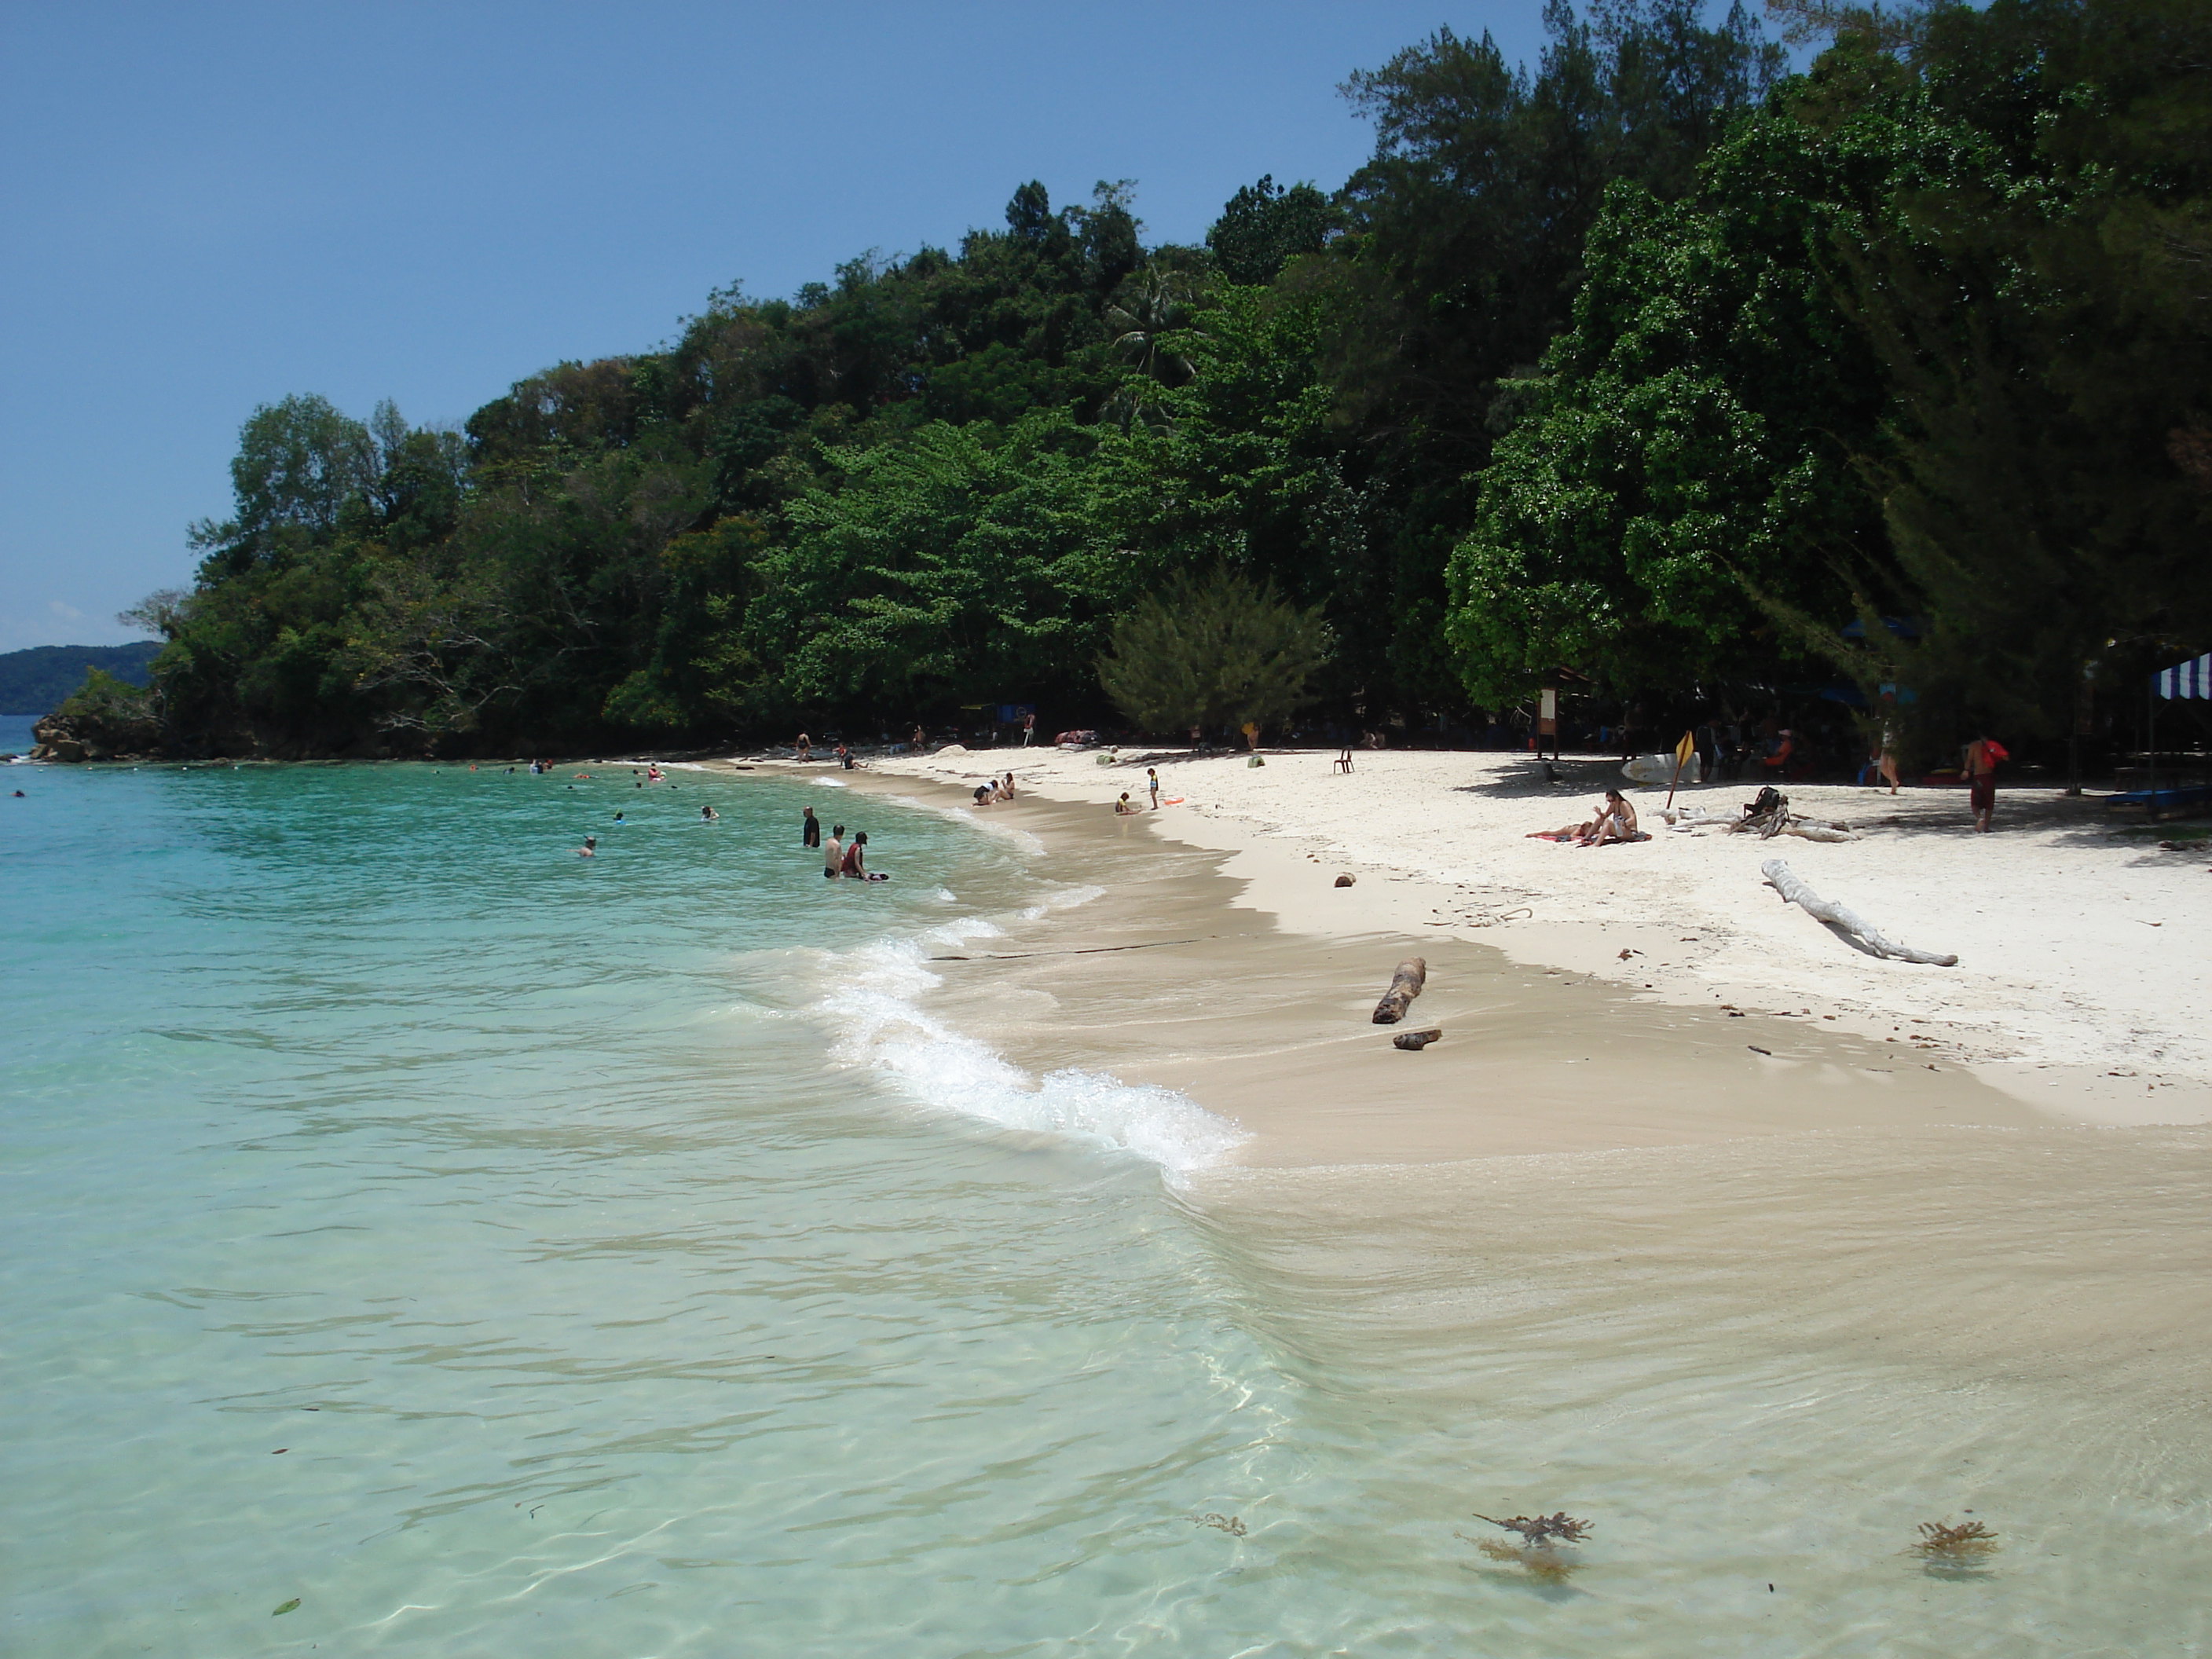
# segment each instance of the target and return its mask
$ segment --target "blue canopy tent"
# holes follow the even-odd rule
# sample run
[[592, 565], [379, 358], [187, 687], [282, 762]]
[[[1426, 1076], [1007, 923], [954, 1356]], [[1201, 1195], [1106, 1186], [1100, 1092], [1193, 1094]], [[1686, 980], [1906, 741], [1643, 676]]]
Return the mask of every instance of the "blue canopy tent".
[[2154, 677], [2156, 695], [2161, 699], [2212, 699], [2212, 652], [2160, 672]]
[[2177, 699], [2212, 700], [2212, 652], [2159, 672], [2153, 676], [2149, 704], [2148, 756], [2151, 787], [2148, 790], [2112, 796], [2107, 805], [2118, 806], [2142, 806], [2154, 819], [2161, 811], [2212, 805], [2212, 786], [2160, 790], [2157, 777], [2156, 715], [2159, 702]]

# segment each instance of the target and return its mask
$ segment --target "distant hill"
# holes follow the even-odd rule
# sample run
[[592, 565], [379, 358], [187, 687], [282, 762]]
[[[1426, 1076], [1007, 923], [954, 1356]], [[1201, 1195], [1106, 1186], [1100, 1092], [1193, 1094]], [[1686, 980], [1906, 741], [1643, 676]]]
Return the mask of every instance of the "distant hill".
[[42, 715], [51, 712], [82, 684], [90, 667], [98, 667], [132, 684], [143, 686], [149, 680], [149, 665], [161, 647], [159, 641], [147, 641], [117, 646], [46, 646], [0, 653], [0, 714]]

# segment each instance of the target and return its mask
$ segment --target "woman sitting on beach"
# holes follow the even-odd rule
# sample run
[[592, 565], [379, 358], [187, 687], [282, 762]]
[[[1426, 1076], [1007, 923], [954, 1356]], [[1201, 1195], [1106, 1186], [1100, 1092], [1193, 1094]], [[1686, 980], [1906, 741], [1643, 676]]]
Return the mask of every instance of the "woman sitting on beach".
[[1609, 788], [1585, 845], [1601, 846], [1610, 841], [1621, 842], [1637, 838], [1637, 816], [1633, 808], [1618, 790]]
[[1601, 845], [1607, 841], [1624, 841], [1636, 838], [1638, 832], [1635, 810], [1616, 789], [1608, 789], [1592, 821], [1568, 825], [1556, 830], [1531, 832], [1528, 837], [1585, 846]]
[[1015, 797], [1014, 775], [1010, 771], [996, 784], [994, 793], [994, 799], [1000, 801], [1012, 801]]

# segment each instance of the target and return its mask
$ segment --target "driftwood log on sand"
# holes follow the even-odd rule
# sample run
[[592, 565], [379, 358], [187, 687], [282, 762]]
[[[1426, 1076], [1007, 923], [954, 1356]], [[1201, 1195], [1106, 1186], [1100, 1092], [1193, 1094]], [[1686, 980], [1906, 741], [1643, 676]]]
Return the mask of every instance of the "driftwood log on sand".
[[1443, 1034], [1440, 1029], [1433, 1028], [1428, 1030], [1398, 1033], [1392, 1039], [1394, 1046], [1403, 1050], [1419, 1052], [1432, 1042], [1440, 1039]]
[[1786, 902], [1798, 905], [1816, 920], [1844, 933], [1875, 956], [1926, 964], [1948, 967], [1956, 965], [1958, 958], [1954, 954], [1923, 951], [1894, 942], [1847, 908], [1822, 899], [1802, 882], [1782, 860], [1768, 860], [1761, 866], [1764, 876]]
[[1403, 1018], [1412, 1000], [1420, 994], [1425, 987], [1426, 969], [1425, 958], [1417, 957], [1403, 960], [1397, 965], [1390, 987], [1376, 1006], [1372, 1017], [1372, 1024], [1393, 1025]]

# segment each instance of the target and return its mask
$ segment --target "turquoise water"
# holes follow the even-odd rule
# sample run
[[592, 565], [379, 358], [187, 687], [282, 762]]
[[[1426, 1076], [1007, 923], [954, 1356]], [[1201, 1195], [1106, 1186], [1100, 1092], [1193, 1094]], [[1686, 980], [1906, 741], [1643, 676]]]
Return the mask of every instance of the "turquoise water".
[[[2145, 1297], [2196, 1318], [2209, 1165], [2203, 1136], [1831, 1140], [1365, 1176], [1207, 1175], [1235, 1135], [1180, 1097], [1076, 1073], [1030, 1079], [931, 1015], [927, 953], [1085, 893], [1042, 878], [1019, 837], [805, 783], [675, 774], [676, 787], [416, 766], [15, 770], [4, 829], [13, 951], [0, 1310], [5, 1334], [2, 1650], [11, 1655], [1583, 1655], [2200, 1652], [2208, 1522], [2200, 1349], [2165, 1360], [2084, 1312]], [[1561, 1506], [1599, 1518], [1585, 1569], [1562, 1584], [1476, 1554], [1471, 1516]], [[1902, 1553], [1917, 1522], [1972, 1510], [1996, 1520], [2006, 1546], [1990, 1571], [1933, 1575]], [[886, 884], [825, 884], [795, 842], [802, 803], [863, 823]], [[2065, 1203], [2036, 1200], [2054, 1159], [2071, 1172]]]

